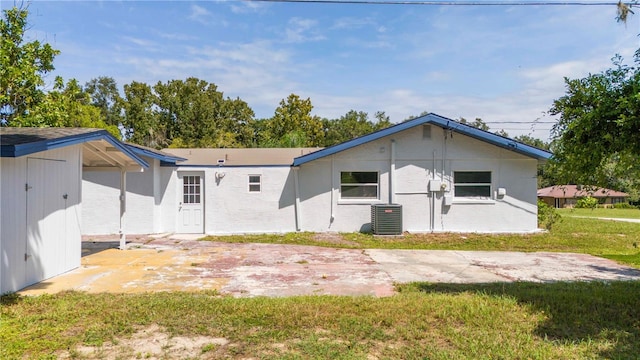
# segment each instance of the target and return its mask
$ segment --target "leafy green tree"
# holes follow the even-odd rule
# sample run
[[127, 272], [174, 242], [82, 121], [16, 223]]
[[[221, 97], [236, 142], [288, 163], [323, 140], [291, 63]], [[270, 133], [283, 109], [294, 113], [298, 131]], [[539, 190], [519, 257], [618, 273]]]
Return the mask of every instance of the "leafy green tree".
[[117, 126], [122, 124], [122, 118], [121, 114], [122, 110], [122, 100], [117, 87], [116, 81], [111, 77], [102, 76], [102, 77], [95, 78], [86, 83], [84, 87], [85, 92], [88, 93], [91, 99], [91, 104], [98, 108], [102, 117], [107, 124]]
[[320, 118], [311, 114], [313, 107], [309, 98], [301, 99], [297, 94], [290, 94], [287, 99], [281, 100], [278, 108], [276, 108], [274, 116], [267, 121], [263, 135], [261, 145], [267, 147], [311, 147], [322, 146], [324, 143], [324, 137], [323, 124]]
[[463, 124], [464, 124], [477, 128], [481, 130], [487, 131], [491, 128], [480, 118], [477, 118], [472, 122], [467, 121], [465, 118], [461, 117], [458, 121]]
[[91, 105], [89, 95], [83, 91], [83, 90], [75, 79], [69, 80], [65, 85], [61, 77], [56, 77], [54, 89], [46, 93], [38, 106], [32, 109], [26, 114], [20, 117], [21, 126], [46, 127], [75, 127], [102, 128], [106, 129], [116, 137], [121, 137], [117, 126], [106, 124], [100, 115], [99, 109]]
[[[237, 147], [242, 145], [244, 127], [253, 119], [254, 113], [245, 102], [239, 99], [225, 99], [222, 92], [217, 91], [217, 85], [195, 78], [189, 78], [184, 81], [180, 80], [172, 80], [165, 83], [158, 82], [153, 88], [156, 97], [155, 101], [158, 108], [159, 121], [166, 132], [166, 139], [171, 140], [171, 147]], [[247, 131], [247, 136], [251, 133]]]
[[0, 21], [0, 123], [5, 126], [26, 126], [23, 120], [26, 115], [46, 98], [43, 89], [44, 84], [43, 76], [54, 70], [53, 61], [59, 51], [54, 49], [48, 44], [43, 44], [38, 41], [24, 42], [24, 35], [27, 25], [28, 9], [14, 7], [3, 11], [3, 17]]
[[514, 140], [532, 146], [545, 150], [550, 150], [550, 144], [540, 139], [532, 137], [533, 136], [527, 135], [520, 135], [515, 137], [514, 136]]
[[[618, 188], [619, 179], [627, 179], [632, 184], [626, 184], [638, 189], [640, 174], [640, 135], [640, 71], [638, 67], [625, 65], [621, 57], [616, 55], [613, 59], [613, 67], [600, 73], [590, 75], [581, 79], [565, 79], [566, 87], [566, 94], [555, 101], [549, 112], [560, 117], [552, 130], [552, 147], [554, 154], [553, 163], [559, 179], [566, 183], [596, 185], [605, 187]], [[639, 54], [636, 52], [635, 63], [640, 61]]]
[[330, 146], [362, 136], [387, 127], [392, 125], [389, 119], [384, 112], [378, 112], [375, 114], [376, 122], [370, 121], [366, 112], [351, 110], [338, 119], [334, 120], [323, 119], [323, 124], [325, 132], [324, 146]]
[[156, 97], [151, 87], [144, 83], [134, 81], [130, 84], [124, 84], [124, 97], [122, 98], [123, 120], [124, 136], [127, 141], [138, 144], [158, 149], [168, 147], [171, 142], [168, 136], [165, 124], [160, 122], [160, 117], [154, 109], [156, 101]]

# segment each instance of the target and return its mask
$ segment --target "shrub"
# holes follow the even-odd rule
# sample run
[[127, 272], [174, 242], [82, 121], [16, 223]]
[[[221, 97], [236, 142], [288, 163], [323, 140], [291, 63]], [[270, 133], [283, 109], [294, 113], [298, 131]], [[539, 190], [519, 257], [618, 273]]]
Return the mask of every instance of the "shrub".
[[587, 208], [594, 209], [596, 208], [598, 204], [598, 200], [596, 198], [590, 196], [579, 198], [576, 204], [576, 208]]
[[613, 208], [618, 209], [637, 209], [637, 207], [628, 203], [618, 203], [613, 205]]
[[555, 223], [561, 221], [561, 215], [557, 212], [555, 208], [548, 205], [542, 200], [538, 200], [538, 225], [550, 231]]

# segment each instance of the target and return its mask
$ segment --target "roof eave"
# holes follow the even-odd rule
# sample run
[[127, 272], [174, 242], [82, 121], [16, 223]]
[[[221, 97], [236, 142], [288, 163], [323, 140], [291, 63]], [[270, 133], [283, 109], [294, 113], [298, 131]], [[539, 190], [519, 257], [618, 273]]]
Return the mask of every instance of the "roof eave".
[[96, 130], [96, 131], [72, 135], [54, 139], [47, 139], [35, 142], [4, 147], [2, 147], [1, 157], [19, 157], [43, 151], [51, 150], [92, 141], [103, 140], [109, 143], [144, 168], [148, 168], [149, 164], [129, 149], [122, 143], [105, 130]]
[[407, 121], [379, 131], [323, 149], [319, 151], [295, 158], [292, 166], [297, 167], [308, 162], [322, 158], [384, 137], [392, 135], [416, 126], [427, 124], [433, 124], [462, 134], [515, 152], [536, 159], [541, 162], [543, 162], [551, 158], [552, 154], [544, 150], [531, 146], [482, 130], [478, 129], [438, 115], [430, 113], [421, 117]]

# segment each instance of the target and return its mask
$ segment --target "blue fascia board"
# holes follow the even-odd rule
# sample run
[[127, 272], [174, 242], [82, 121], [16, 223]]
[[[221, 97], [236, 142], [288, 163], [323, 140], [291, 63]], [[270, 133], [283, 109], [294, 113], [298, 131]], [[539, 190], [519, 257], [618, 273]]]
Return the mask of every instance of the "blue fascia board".
[[160, 160], [162, 164], [163, 163], [175, 164], [177, 162], [188, 160], [181, 157], [161, 154], [142, 148], [129, 144], [125, 144], [131, 151], [139, 155], [148, 157]]
[[432, 113], [395, 125], [355, 139], [351, 140], [308, 154], [295, 158], [292, 166], [299, 166], [305, 163], [338, 153], [372, 141], [377, 140], [420, 125], [429, 124], [433, 124], [446, 129], [507, 149], [538, 160], [546, 160], [552, 157], [552, 153], [505, 137], [472, 127], [438, 115]]
[[183, 164], [179, 164], [164, 162], [160, 162], [161, 167], [169, 167], [192, 168], [213, 168], [217, 169], [232, 168], [279, 168], [283, 167], [284, 168], [288, 168], [292, 165], [284, 165], [280, 164], [272, 165], [221, 165], [223, 166], [217, 165], [211, 165]]
[[148, 163], [130, 150], [122, 143], [105, 130], [98, 130], [93, 132], [74, 135], [53, 139], [47, 139], [35, 142], [8, 146], [2, 146], [1, 157], [18, 157], [40, 152], [88, 142], [93, 141], [102, 140], [106, 141], [125, 154], [139, 164], [145, 168], [149, 167]]

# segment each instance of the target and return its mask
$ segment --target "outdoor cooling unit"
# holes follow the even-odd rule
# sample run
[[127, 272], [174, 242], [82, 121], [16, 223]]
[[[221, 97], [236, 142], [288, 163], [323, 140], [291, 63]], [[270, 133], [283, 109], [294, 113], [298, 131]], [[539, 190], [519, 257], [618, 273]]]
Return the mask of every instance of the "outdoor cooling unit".
[[373, 234], [380, 235], [401, 235], [403, 230], [402, 221], [402, 205], [396, 204], [374, 204], [371, 208], [371, 223]]

